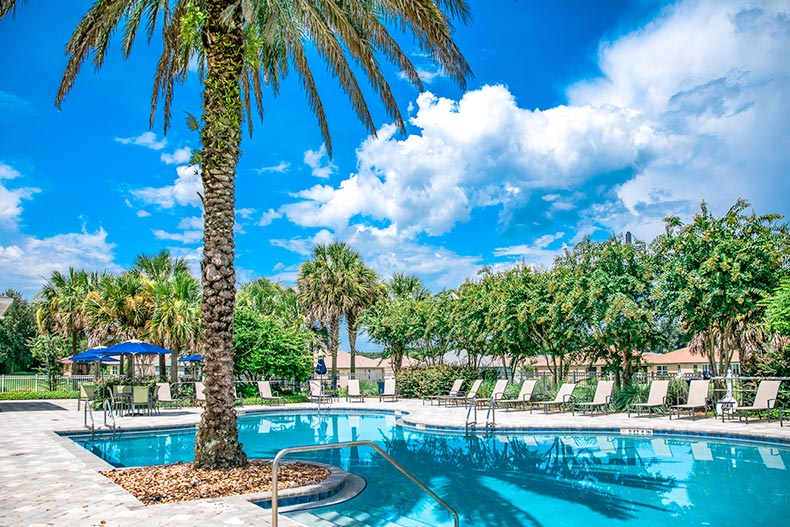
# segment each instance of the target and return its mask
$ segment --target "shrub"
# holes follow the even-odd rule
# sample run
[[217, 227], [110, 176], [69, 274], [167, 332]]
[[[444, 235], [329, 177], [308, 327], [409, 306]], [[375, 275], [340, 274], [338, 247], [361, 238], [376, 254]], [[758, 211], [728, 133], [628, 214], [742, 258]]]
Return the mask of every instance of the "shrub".
[[78, 397], [78, 392], [69, 390], [57, 390], [55, 391], [43, 391], [35, 392], [27, 391], [5, 392], [0, 393], [0, 400], [34, 400], [57, 399], [73, 399]]
[[474, 368], [463, 366], [454, 366], [442, 365], [440, 366], [419, 367], [403, 369], [396, 377], [399, 395], [408, 398], [422, 398], [439, 395], [446, 395], [456, 379], [464, 379], [462, 391], [470, 389], [473, 380], [480, 379], [491, 382], [490, 394], [493, 383], [498, 377], [498, 370], [494, 368]]

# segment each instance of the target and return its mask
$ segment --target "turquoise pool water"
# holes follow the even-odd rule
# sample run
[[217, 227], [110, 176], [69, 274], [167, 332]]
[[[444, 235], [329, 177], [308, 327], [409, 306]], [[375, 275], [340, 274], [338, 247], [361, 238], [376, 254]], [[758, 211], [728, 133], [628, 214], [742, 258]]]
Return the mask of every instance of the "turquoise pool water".
[[[685, 437], [600, 435], [592, 433], [503, 434], [484, 438], [419, 432], [395, 426], [396, 416], [381, 414], [323, 414], [292, 413], [243, 416], [239, 419], [240, 439], [251, 458], [271, 458], [283, 447], [364, 439], [376, 442], [459, 511], [462, 526], [506, 527], [521, 526], [657, 526], [662, 523], [689, 526], [786, 526], [790, 513], [790, 449], [783, 446]], [[406, 516], [437, 527], [453, 525], [448, 515], [369, 448], [354, 448], [298, 456], [341, 466], [365, 478], [369, 485], [361, 495], [345, 503], [332, 506], [331, 510], [350, 516], [362, 511], [381, 519], [379, 526]], [[112, 437], [71, 436], [77, 443], [116, 466], [137, 466], [192, 460], [195, 428], [139, 433], [122, 433]]]

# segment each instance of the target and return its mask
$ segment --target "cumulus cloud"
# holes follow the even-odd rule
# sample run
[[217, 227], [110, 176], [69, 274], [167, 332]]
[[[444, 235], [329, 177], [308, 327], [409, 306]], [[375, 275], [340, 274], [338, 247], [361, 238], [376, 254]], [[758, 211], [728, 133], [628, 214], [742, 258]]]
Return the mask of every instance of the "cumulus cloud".
[[[515, 256], [546, 262], [554, 255], [550, 243], [571, 242], [599, 231], [610, 235], [628, 230], [648, 241], [662, 230], [665, 215], [691, 216], [703, 199], [722, 212], [739, 197], [748, 198], [759, 212], [786, 211], [786, 196], [790, 194], [790, 127], [786, 124], [790, 109], [790, 62], [786, 57], [790, 44], [790, 12], [784, 0], [765, 0], [749, 3], [720, 0], [687, 0], [670, 5], [645, 26], [601, 45], [598, 58], [601, 75], [569, 85], [566, 104], [544, 109], [526, 109], [505, 86], [485, 86], [454, 100], [423, 92], [418, 98], [410, 122], [413, 132], [403, 138], [388, 124], [357, 149], [357, 170], [335, 185], [316, 185], [293, 194], [295, 201], [280, 208], [289, 220], [304, 227], [327, 229], [340, 239], [369, 244], [382, 254], [405, 254], [387, 251], [395, 247], [423, 247], [473, 218], [475, 211], [489, 207], [498, 212], [498, 230], [528, 238], [525, 244], [494, 248], [482, 263]], [[569, 241], [556, 236], [569, 231]]]
[[317, 151], [308, 149], [304, 154], [303, 159], [304, 163], [310, 167], [313, 176], [325, 179], [329, 177], [336, 172], [337, 166], [329, 160], [326, 147], [323, 143]]
[[282, 161], [278, 164], [273, 166], [261, 167], [255, 170], [259, 173], [267, 173], [271, 172], [276, 173], [285, 173], [291, 165], [289, 162]]
[[295, 253], [306, 256], [311, 254], [314, 246], [317, 244], [325, 244], [332, 243], [336, 239], [330, 231], [324, 229], [317, 232], [313, 237], [298, 237], [290, 239], [271, 239], [270, 242], [273, 246], [282, 248]]
[[131, 191], [133, 196], [148, 205], [154, 205], [164, 209], [174, 208], [175, 205], [201, 207], [199, 195], [203, 189], [198, 165], [187, 165], [176, 167], [177, 178], [173, 185], [161, 187], [148, 187]]
[[162, 153], [160, 157], [161, 161], [167, 164], [184, 164], [189, 163], [192, 155], [192, 149], [187, 146], [180, 148], [176, 149], [172, 154]]
[[9, 245], [0, 245], [0, 264], [5, 280], [13, 284], [27, 296], [31, 297], [40, 290], [52, 273], [57, 270], [64, 272], [70, 267], [89, 270], [104, 270], [115, 273], [121, 272], [122, 268], [114, 263], [114, 250], [116, 245], [107, 240], [108, 236], [103, 227], [91, 233], [84, 228], [82, 232], [61, 234], [47, 238], [39, 239], [27, 236], [20, 239]]
[[142, 146], [154, 150], [162, 150], [167, 144], [166, 139], [158, 140], [156, 134], [150, 131], [146, 131], [138, 136], [125, 138], [117, 137], [114, 140], [122, 144], [128, 144]]
[[157, 239], [166, 240], [177, 241], [185, 244], [189, 244], [202, 241], [203, 230], [185, 230], [181, 232], [170, 232], [159, 229], [153, 229], [152, 233]]
[[270, 208], [265, 212], [262, 215], [257, 225], [262, 227], [270, 225], [274, 220], [282, 217], [283, 213]]
[[10, 188], [5, 182], [22, 176], [18, 171], [9, 165], [0, 163], [0, 227], [16, 228], [20, 216], [23, 210], [22, 205], [22, 200], [29, 199], [35, 194], [41, 190], [34, 187], [28, 187]]
[[520, 256], [524, 261], [534, 265], [540, 265], [549, 266], [557, 255], [561, 252], [562, 247], [549, 248], [549, 246], [560, 240], [565, 236], [565, 232], [559, 232], [549, 235], [540, 236], [530, 244], [525, 244], [496, 248], [494, 252], [495, 256]]

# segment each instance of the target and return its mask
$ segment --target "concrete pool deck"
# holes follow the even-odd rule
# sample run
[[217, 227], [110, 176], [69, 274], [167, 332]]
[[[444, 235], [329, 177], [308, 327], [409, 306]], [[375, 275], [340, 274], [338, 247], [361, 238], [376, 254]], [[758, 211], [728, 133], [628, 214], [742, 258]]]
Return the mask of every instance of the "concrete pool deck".
[[[145, 506], [129, 493], [98, 473], [113, 467], [55, 432], [83, 430], [83, 413], [77, 411], [77, 400], [56, 400], [52, 401], [0, 401], [0, 526], [104, 526], [113, 527], [166, 525], [173, 526], [270, 525], [271, 513], [251, 503], [249, 495]], [[790, 426], [780, 427], [779, 421], [750, 420], [748, 424], [736, 420], [724, 422], [710, 417], [693, 420], [687, 418], [670, 420], [666, 417], [629, 417], [625, 414], [573, 416], [570, 412], [545, 414], [537, 409], [531, 414], [527, 411], [496, 411], [497, 429], [602, 429], [610, 431], [668, 431], [754, 438], [761, 437], [790, 444]], [[465, 407], [448, 408], [426, 405], [417, 399], [380, 403], [372, 398], [363, 403], [337, 403], [321, 406], [337, 409], [395, 410], [403, 412], [406, 426], [464, 429], [467, 411]], [[120, 430], [196, 424], [200, 417], [200, 409], [163, 409], [161, 415], [117, 418]], [[317, 409], [316, 404], [292, 404], [284, 406], [245, 406], [242, 411]], [[278, 524], [284, 527], [302, 526], [298, 523], [282, 516]], [[479, 409], [477, 417], [483, 426], [487, 411]]]

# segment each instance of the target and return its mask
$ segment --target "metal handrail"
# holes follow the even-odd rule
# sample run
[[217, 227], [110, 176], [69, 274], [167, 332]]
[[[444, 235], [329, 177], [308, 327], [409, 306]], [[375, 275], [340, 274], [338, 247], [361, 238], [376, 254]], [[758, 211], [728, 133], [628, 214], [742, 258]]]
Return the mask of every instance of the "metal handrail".
[[[496, 394], [493, 394], [490, 399], [488, 408], [486, 416], [486, 429], [493, 428], [496, 426], [495, 420]], [[490, 416], [490, 421], [488, 420]]]
[[114, 414], [112, 406], [109, 399], [105, 399], [103, 404], [104, 416], [104, 426], [110, 428], [107, 424], [107, 417], [108, 412], [112, 420], [112, 429], [115, 430], [116, 428], [116, 423]]
[[[92, 401], [86, 401], [83, 408], [84, 418], [84, 427], [90, 429], [91, 431], [95, 431], [95, 424], [92, 411], [91, 404]], [[89, 414], [90, 416], [91, 425], [89, 427], [87, 421]]]
[[[470, 426], [476, 428], [477, 424], [477, 408], [476, 397], [472, 397], [469, 402], [466, 419], [465, 427], [467, 430]], [[473, 420], [470, 420], [470, 413], [471, 415], [474, 410], [474, 416]]]
[[447, 503], [413, 475], [404, 467], [388, 454], [383, 449], [373, 442], [365, 440], [354, 441], [320, 445], [312, 445], [286, 448], [279, 451], [272, 463], [272, 499], [271, 503], [272, 515], [272, 527], [278, 527], [278, 469], [281, 458], [290, 453], [305, 452], [339, 449], [348, 447], [361, 446], [368, 446], [372, 448], [410, 480], [425, 492], [444, 508], [452, 515], [454, 522], [454, 527], [459, 527], [460, 523], [459, 517], [456, 511]]

